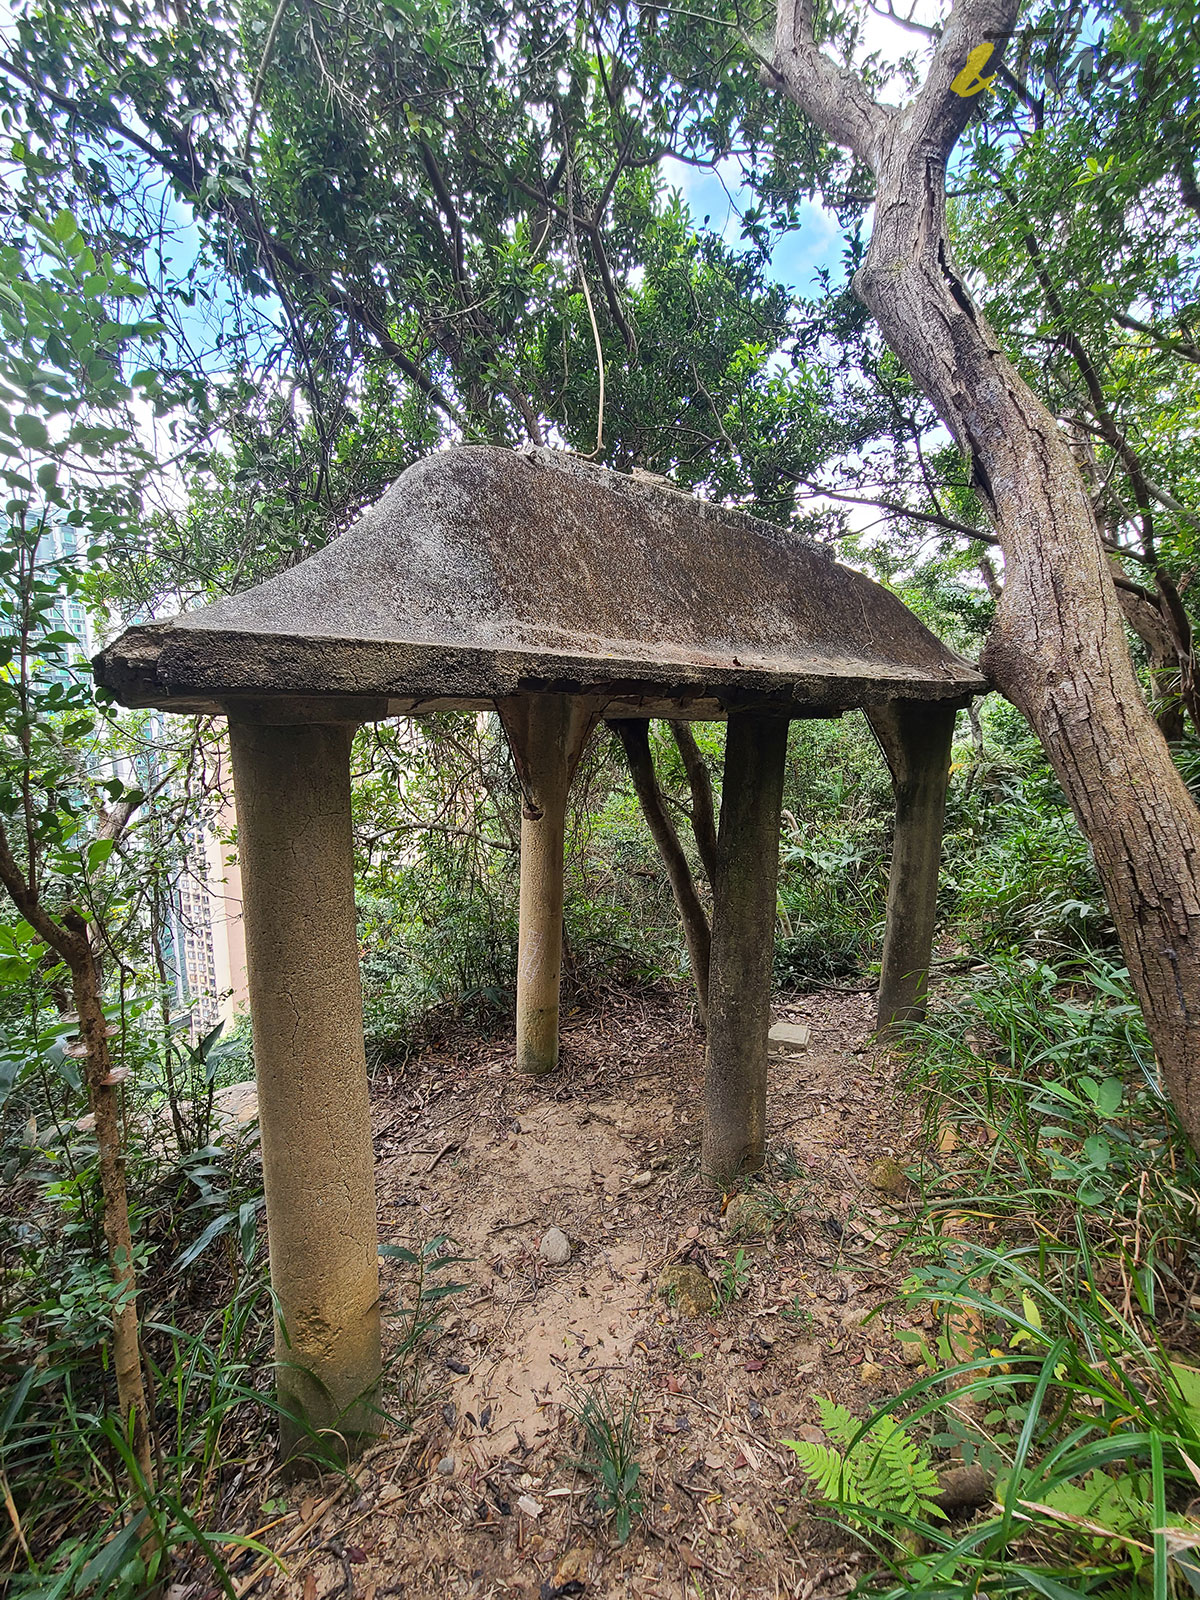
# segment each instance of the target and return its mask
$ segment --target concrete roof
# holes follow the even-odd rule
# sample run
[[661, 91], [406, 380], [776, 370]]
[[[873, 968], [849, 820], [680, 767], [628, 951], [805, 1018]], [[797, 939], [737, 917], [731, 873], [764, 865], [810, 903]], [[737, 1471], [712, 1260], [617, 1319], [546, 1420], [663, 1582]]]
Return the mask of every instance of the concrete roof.
[[95, 658], [96, 677], [126, 704], [196, 712], [285, 696], [368, 717], [445, 708], [480, 708], [528, 688], [594, 692], [610, 699], [608, 714], [720, 716], [731, 706], [774, 702], [794, 716], [828, 713], [896, 697], [958, 701], [987, 687], [976, 669], [941, 643], [893, 594], [835, 561], [827, 550], [770, 524], [675, 491], [660, 480], [626, 477], [560, 452], [471, 446], [432, 454], [408, 470], [341, 538], [310, 558], [249, 590], [163, 622], [134, 626]]

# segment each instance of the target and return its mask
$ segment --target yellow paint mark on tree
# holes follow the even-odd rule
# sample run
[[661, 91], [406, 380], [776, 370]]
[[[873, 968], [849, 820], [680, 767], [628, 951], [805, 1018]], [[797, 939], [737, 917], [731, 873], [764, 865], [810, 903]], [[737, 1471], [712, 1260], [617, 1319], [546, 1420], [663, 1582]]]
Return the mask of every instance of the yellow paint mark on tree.
[[985, 79], [981, 75], [982, 69], [991, 57], [995, 46], [988, 41], [973, 48], [968, 55], [965, 66], [954, 79], [951, 85], [952, 90], [961, 97], [970, 97], [991, 86], [995, 79], [995, 74]]

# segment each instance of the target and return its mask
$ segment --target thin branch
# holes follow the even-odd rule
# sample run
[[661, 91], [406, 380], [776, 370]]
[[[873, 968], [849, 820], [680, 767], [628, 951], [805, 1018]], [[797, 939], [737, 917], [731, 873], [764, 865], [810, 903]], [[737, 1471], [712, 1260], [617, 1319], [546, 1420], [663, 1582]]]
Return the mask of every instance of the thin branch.
[[249, 168], [252, 141], [266, 75], [272, 60], [287, 0], [279, 0], [271, 22], [253, 87], [242, 153], [243, 164]]

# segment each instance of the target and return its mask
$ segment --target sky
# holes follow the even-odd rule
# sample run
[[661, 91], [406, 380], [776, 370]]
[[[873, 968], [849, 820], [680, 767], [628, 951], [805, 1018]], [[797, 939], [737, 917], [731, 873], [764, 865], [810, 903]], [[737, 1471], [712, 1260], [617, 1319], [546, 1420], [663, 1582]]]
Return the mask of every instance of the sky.
[[[697, 226], [706, 224], [731, 247], [745, 246], [741, 234], [741, 211], [751, 200], [741, 185], [736, 161], [727, 161], [716, 171], [698, 169], [669, 157], [660, 164], [666, 185], [680, 192]], [[816, 269], [826, 267], [838, 278], [841, 263], [843, 234], [834, 214], [819, 206], [805, 201], [801, 208], [801, 226], [778, 240], [770, 257], [772, 274], [788, 288], [803, 296], [814, 291]]]
[[[800, 226], [777, 241], [770, 257], [773, 276], [801, 297], [814, 292], [817, 268], [828, 268], [836, 284], [842, 276], [843, 233], [835, 215], [817, 204], [806, 202], [802, 205]], [[751, 200], [741, 184], [737, 161], [728, 160], [716, 171], [698, 169], [668, 158], [660, 164], [666, 183], [680, 191], [697, 225], [707, 222], [731, 247], [741, 244], [740, 212]], [[863, 28], [863, 43], [856, 60], [877, 52], [885, 59], [913, 51], [915, 35], [877, 12], [868, 13]], [[922, 26], [939, 20], [947, 9], [942, 0], [898, 0], [897, 7]], [[880, 99], [898, 104], [904, 97], [899, 78], [894, 76], [880, 91]]]

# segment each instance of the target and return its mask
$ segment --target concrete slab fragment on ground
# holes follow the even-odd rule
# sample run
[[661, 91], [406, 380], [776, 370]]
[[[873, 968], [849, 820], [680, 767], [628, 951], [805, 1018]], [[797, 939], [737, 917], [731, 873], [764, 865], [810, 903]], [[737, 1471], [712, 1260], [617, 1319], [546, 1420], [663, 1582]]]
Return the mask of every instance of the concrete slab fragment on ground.
[[810, 1037], [809, 1024], [781, 1021], [771, 1025], [768, 1036], [768, 1048], [771, 1055], [777, 1057], [784, 1057], [801, 1054], [807, 1049]]

